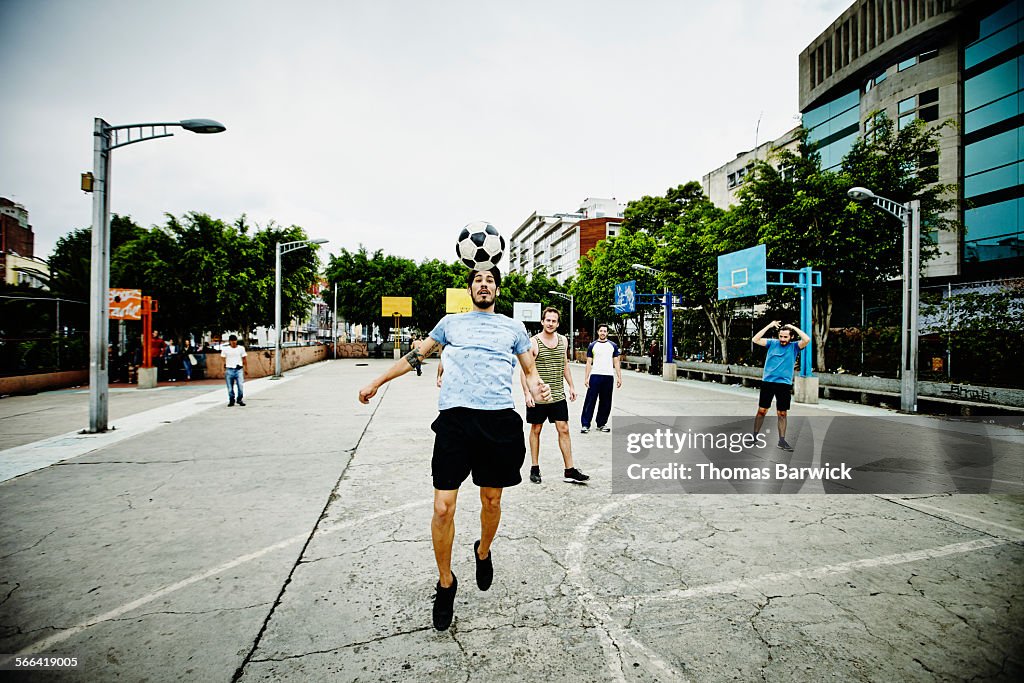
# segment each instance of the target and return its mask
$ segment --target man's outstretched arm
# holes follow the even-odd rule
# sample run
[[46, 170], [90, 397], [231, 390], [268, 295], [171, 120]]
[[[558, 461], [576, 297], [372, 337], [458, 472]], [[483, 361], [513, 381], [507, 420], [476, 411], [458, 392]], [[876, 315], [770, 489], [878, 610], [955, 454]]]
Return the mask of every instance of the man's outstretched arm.
[[528, 351], [517, 355], [527, 384], [531, 395], [535, 401], [547, 402], [550, 401], [551, 394], [550, 387], [542, 381], [536, 367], [532, 352]]
[[426, 355], [432, 352], [437, 343], [433, 338], [428, 338], [413, 345], [410, 351], [404, 356], [393, 364], [388, 370], [359, 391], [359, 401], [366, 405], [383, 384], [404, 374], [418, 366]]

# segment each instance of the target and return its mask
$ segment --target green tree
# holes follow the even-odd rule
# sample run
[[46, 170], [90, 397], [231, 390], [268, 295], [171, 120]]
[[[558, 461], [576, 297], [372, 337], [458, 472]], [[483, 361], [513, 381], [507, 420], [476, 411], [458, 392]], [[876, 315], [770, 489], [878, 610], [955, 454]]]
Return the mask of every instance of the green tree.
[[[756, 230], [756, 240], [743, 246], [766, 243], [770, 268], [794, 269], [810, 266], [822, 272], [822, 286], [813, 293], [813, 330], [817, 369], [825, 370], [825, 350], [837, 291], [864, 291], [897, 275], [901, 266], [901, 230], [893, 219], [875, 209], [859, 206], [846, 195], [851, 186], [864, 185], [900, 202], [913, 198], [921, 199], [923, 223], [929, 229], [957, 227], [954, 222], [942, 215], [953, 207], [952, 199], [944, 199], [951, 187], [937, 184], [931, 157], [938, 151], [939, 127], [927, 128], [921, 120], [897, 132], [889, 119], [879, 116], [870, 139], [859, 139], [844, 159], [840, 172], [821, 171], [820, 158], [803, 130], [797, 149], [776, 151], [772, 163], [758, 161], [739, 194], [736, 220]], [[938, 253], [931, 239], [922, 239], [922, 263]]]
[[[633, 316], [625, 315], [615, 316], [611, 307], [614, 302], [614, 286], [621, 282], [636, 280], [638, 292], [653, 292], [658, 290], [656, 279], [652, 274], [632, 268], [633, 264], [651, 264], [656, 248], [656, 239], [643, 230], [635, 232], [624, 227], [620, 234], [600, 241], [589, 253], [580, 258], [578, 271], [571, 285], [570, 291], [576, 299], [577, 310], [598, 321], [612, 320], [621, 339], [625, 334], [624, 321]], [[638, 306], [635, 316], [640, 334], [640, 346], [644, 344], [643, 332], [644, 310]]]
[[719, 301], [717, 286], [717, 256], [748, 246], [754, 238], [748, 223], [739, 219], [739, 210], [724, 211], [713, 204], [706, 196], [698, 183], [692, 181], [678, 187], [675, 204], [679, 210], [678, 216], [662, 228], [664, 239], [658, 248], [654, 258], [654, 266], [662, 271], [661, 280], [684, 306], [700, 308], [705, 315], [717, 340], [721, 362], [729, 363], [728, 340], [736, 305], [734, 300]]

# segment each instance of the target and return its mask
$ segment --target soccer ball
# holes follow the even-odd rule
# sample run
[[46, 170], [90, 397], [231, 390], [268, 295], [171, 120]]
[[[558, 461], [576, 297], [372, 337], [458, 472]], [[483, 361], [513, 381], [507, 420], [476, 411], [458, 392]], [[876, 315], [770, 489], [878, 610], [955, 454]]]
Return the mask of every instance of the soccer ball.
[[505, 247], [505, 241], [494, 226], [484, 221], [475, 221], [464, 227], [459, 236], [456, 247], [456, 253], [463, 263], [472, 270], [485, 271], [497, 266], [503, 254]]

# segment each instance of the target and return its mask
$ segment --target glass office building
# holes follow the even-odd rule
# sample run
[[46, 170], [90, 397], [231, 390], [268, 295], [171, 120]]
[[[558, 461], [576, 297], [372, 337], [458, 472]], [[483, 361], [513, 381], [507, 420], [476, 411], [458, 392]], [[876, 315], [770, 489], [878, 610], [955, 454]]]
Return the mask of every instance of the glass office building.
[[963, 258], [965, 263], [978, 263], [1023, 257], [1024, 252], [1024, 140], [1024, 56], [1021, 49], [1024, 35], [1024, 0], [1013, 0], [991, 13], [981, 17], [976, 24], [977, 33], [963, 48], [963, 175], [964, 219], [965, 228]]
[[960, 279], [1013, 277], [1024, 271], [1024, 45], [1024, 0], [938, 0], [929, 3], [904, 0], [857, 0], [800, 54], [800, 100], [802, 123], [821, 158], [822, 169], [837, 170], [859, 135], [871, 136], [877, 112], [882, 112], [901, 129], [918, 119], [934, 125], [949, 120], [958, 125], [941, 130], [938, 154], [929, 156], [927, 164], [937, 166], [939, 182], [957, 186], [958, 209], [947, 217], [964, 222], [965, 233], [935, 232], [940, 255], [926, 265], [925, 277]]

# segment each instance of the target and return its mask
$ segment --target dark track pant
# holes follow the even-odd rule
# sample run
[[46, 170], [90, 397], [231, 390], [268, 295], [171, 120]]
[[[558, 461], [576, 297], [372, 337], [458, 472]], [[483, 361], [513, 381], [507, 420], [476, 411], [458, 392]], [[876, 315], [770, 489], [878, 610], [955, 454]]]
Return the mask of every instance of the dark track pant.
[[595, 406], [599, 402], [596, 421], [598, 427], [606, 425], [611, 411], [612, 395], [614, 383], [614, 377], [609, 375], [600, 375], [592, 374], [589, 381], [589, 387], [587, 391], [582, 411], [581, 422], [583, 427], [590, 428]]

